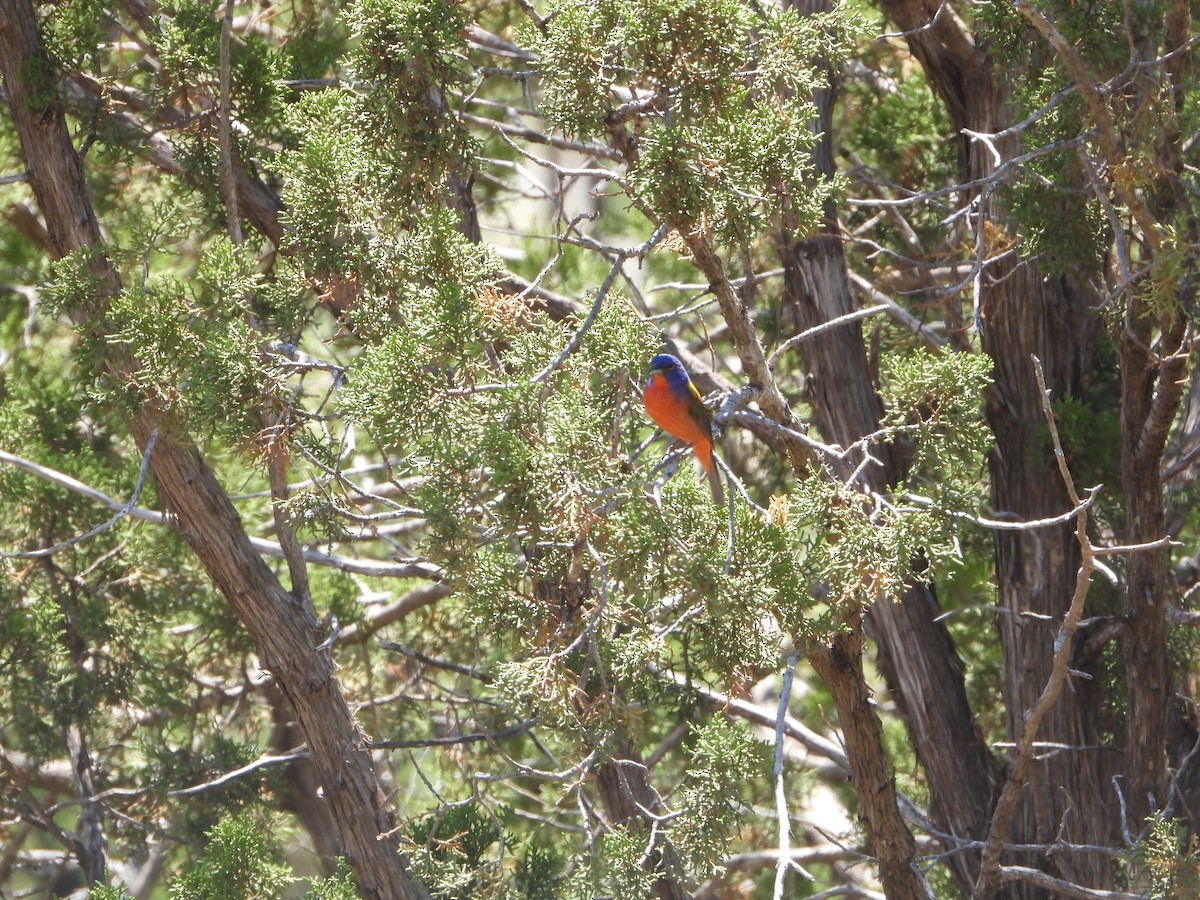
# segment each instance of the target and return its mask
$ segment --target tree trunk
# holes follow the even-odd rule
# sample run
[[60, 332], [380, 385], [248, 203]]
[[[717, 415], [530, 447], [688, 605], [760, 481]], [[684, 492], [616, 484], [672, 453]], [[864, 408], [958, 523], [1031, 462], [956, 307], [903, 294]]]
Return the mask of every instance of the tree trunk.
[[[1146, 302], [1138, 293], [1156, 287], [1127, 286], [1127, 328], [1121, 333], [1119, 347], [1121, 383], [1121, 468], [1125, 519], [1123, 535], [1126, 545], [1150, 544], [1168, 536], [1163, 485], [1160, 476], [1168, 435], [1181, 407], [1191, 353], [1186, 322], [1195, 321], [1197, 264], [1192, 251], [1175, 277], [1175, 308], [1159, 313], [1160, 300]], [[1166, 616], [1174, 585], [1166, 546], [1132, 552], [1127, 555], [1125, 614], [1127, 625], [1125, 651], [1127, 714], [1125, 745], [1126, 783], [1131, 830], [1140, 831], [1146, 818], [1166, 807], [1168, 720], [1171, 696]], [[1180, 0], [1168, 4], [1161, 39], [1152, 26], [1138, 38], [1136, 52], [1141, 61], [1151, 65], [1160, 53], [1170, 57], [1160, 73], [1148, 66], [1136, 83], [1138, 99], [1150, 99], [1169, 82], [1172, 97], [1161, 123], [1162, 134], [1153, 144], [1157, 171], [1164, 173], [1146, 193], [1147, 207], [1159, 223], [1183, 224], [1186, 243], [1194, 249], [1200, 237], [1190, 186], [1183, 182], [1184, 160], [1180, 115], [1190, 83], [1185, 80], [1186, 60], [1177, 51], [1193, 37], [1190, 5]], [[1155, 233], [1147, 246], [1157, 248], [1161, 237]]]
[[[1044, 417], [1030, 356], [1041, 358], [1053, 397], [1077, 396], [1091, 365], [1097, 325], [1088, 296], [1065, 277], [1046, 277], [1031, 263], [1008, 256], [985, 266], [979, 275], [979, 324], [983, 347], [994, 362], [995, 385], [986, 410], [996, 441], [989, 463], [994, 504], [999, 513], [1018, 521], [1052, 517], [1070, 509], [1045, 433]], [[1012, 124], [1006, 89], [993, 74], [993, 65], [952, 15], [936, 16], [939, 4], [917, 0], [881, 0], [883, 8], [905, 33], [910, 47], [948, 111], [958, 140], [961, 182], [976, 185], [964, 192], [962, 203], [977, 199], [981, 214], [973, 221], [983, 260], [998, 253], [1006, 239], [1003, 214], [991, 190], [977, 185], [1019, 150], [1013, 135], [982, 144], [961, 131], [997, 134]], [[1016, 842], [1044, 844], [1059, 841], [1118, 846], [1119, 827], [1111, 813], [1111, 753], [1101, 747], [1101, 684], [1077, 677], [1043, 723], [1038, 739], [1051, 745], [1034, 770], [1013, 832]], [[1011, 736], [1019, 736], [1025, 714], [1041, 692], [1049, 675], [1054, 637], [1071, 598], [1080, 555], [1070, 523], [1033, 530], [995, 532], [999, 612], [998, 625], [1004, 661], [1004, 696]], [[1065, 878], [1097, 889], [1113, 884], [1110, 862], [1100, 855], [1056, 853], [1052, 867]], [[1021, 884], [1010, 889], [1015, 896], [1046, 896], [1039, 888]], [[1025, 855], [1019, 862], [1033, 866], [1046, 861]]]
[[[314, 652], [316, 618], [310, 605], [289, 594], [254, 550], [229, 499], [200, 455], [166, 430], [159, 411], [145, 407], [132, 416], [131, 431], [144, 454], [153, 430], [160, 429], [149, 463], [160, 493], [177, 519], [181, 533], [254, 639], [264, 667], [269, 669], [293, 705], [323, 785], [361, 896], [380, 899], [427, 900], [428, 892], [408, 874], [398, 848], [393, 813], [375, 775], [367, 739], [353, 719], [327, 654]], [[118, 288], [119, 277], [100, 253], [99, 228], [84, 182], [82, 165], [72, 146], [63, 113], [54, 98], [46, 102], [48, 84], [30, 84], [31, 72], [51, 79], [49, 60], [41, 46], [34, 9], [28, 0], [5, 0], [0, 6], [0, 61], [12, 116], [28, 167], [30, 182], [44, 216], [55, 254], [60, 257], [75, 251], [93, 251], [91, 266], [104, 284], [89, 309], [73, 311], [80, 322], [100, 321], [104, 306]], [[136, 368], [136, 361], [115, 353], [105, 363], [110, 374], [119, 379]]]
[[[1059, 279], [1045, 279], [1031, 266], [1021, 263], [984, 290], [981, 311], [984, 347], [995, 362], [995, 386], [987, 414], [997, 442], [989, 460], [993, 502], [998, 514], [1019, 521], [1055, 517], [1071, 509], [1047, 438], [1041, 401], [1030, 358], [1034, 353], [1044, 362], [1047, 382], [1055, 398], [1077, 394], [1089, 364], [1094, 323], [1087, 300]], [[1103, 686], [1096, 653], [1076, 661], [1075, 667], [1093, 678], [1075, 677], [1043, 721], [1037, 739], [1047, 745], [1030, 774], [1025, 803], [1020, 807], [1013, 831], [1015, 842], [1047, 844], [1058, 840], [1081, 844], [1119, 846], [1119, 824], [1111, 814], [1113, 758], [1102, 733]], [[1070, 523], [1029, 530], [995, 532], [1000, 636], [1004, 659], [1004, 692], [1009, 734], [1015, 739], [1023, 732], [1025, 712], [1035, 703], [1050, 676], [1054, 642], [1074, 589], [1081, 556], [1072, 527]], [[1055, 854], [1056, 872], [1065, 879], [1094, 888], [1112, 886], [1111, 865], [1102, 855]], [[1043, 896], [1037, 888], [1021, 886], [1026, 896]], [[1037, 855], [1020, 859], [1020, 864], [1037, 866]]]
[[[1127, 553], [1125, 614], [1127, 625], [1125, 648], [1127, 715], [1125, 750], [1126, 788], [1131, 831], [1138, 832], [1146, 818], [1165, 806], [1167, 719], [1171, 696], [1169, 677], [1166, 616], [1174, 587], [1166, 546]], [[1148, 350], [1149, 328], [1136, 335], [1126, 334], [1120, 345], [1122, 401], [1121, 471], [1125, 517], [1123, 535], [1126, 545], [1150, 544], [1166, 537], [1166, 518], [1160, 470], [1169, 428], [1178, 412], [1187, 365], [1184, 322], [1181, 316], [1161, 334], [1160, 353], [1166, 352], [1165, 358], [1158, 358]]]
[[[319, 773], [310, 756], [287, 763], [282, 779], [285, 785], [277, 792], [279, 808], [294, 815], [306, 830], [323, 873], [327, 876], [335, 875], [340, 847], [337, 829], [331, 815], [328, 802], [323, 795]], [[294, 709], [276, 685], [270, 685], [266, 693], [271, 708], [272, 722], [269, 744], [271, 754], [282, 755], [292, 752], [303, 742], [303, 734], [294, 718]]]
[[872, 704], [862, 667], [863, 642], [861, 628], [856, 624], [849, 632], [838, 634], [829, 645], [810, 652], [808, 658], [814, 669], [830, 688], [836, 705], [851, 771], [851, 779], [859, 804], [859, 814], [866, 824], [874, 850], [881, 881], [888, 900], [931, 900], [932, 896], [916, 864], [914, 838], [895, 811], [896, 800], [894, 780], [882, 751], [882, 727]]
[[[619, 828], [635, 829], [649, 837], [651, 833], [649, 814], [661, 812], [661, 805], [650, 783], [648, 770], [640, 756], [627, 740], [623, 738], [618, 740], [619, 748], [614, 757], [598, 763], [595, 768], [597, 786], [606, 814], [608, 829]], [[679, 882], [674, 850], [661, 837], [655, 836], [659, 843], [645, 858], [645, 870], [657, 874], [653, 888], [659, 900], [687, 900], [689, 895]]]
[[[335, 676], [330, 655], [312, 650], [318, 640], [317, 620], [311, 608], [286, 590], [254, 550], [229, 499], [197, 452], [184, 447], [171, 437], [160, 435], [149, 462], [158, 490], [178, 520], [181, 533], [255, 641], [263, 667], [269, 670], [293, 707], [341, 837], [342, 851], [354, 872], [360, 894], [365, 897], [427, 900], [428, 892], [408, 874], [398, 850], [394, 813], [380, 786], [371, 759], [369, 741], [355, 721]], [[131, 423], [139, 446], [144, 449], [154, 426], [146, 410]]]
[[[998, 772], [976, 726], [965, 692], [962, 663], [943, 624], [936, 620], [942, 611], [931, 586], [924, 584], [909, 585], [900, 603], [875, 603], [866, 618], [866, 628], [877, 644], [878, 664], [895, 699], [930, 787], [930, 814], [944, 831], [962, 839], [981, 839], [985, 834]], [[801, 346], [807, 368], [810, 400], [821, 434], [844, 446], [877, 429], [883, 409], [871, 380], [859, 323], [850, 323]], [[826, 234], [780, 247], [785, 273], [785, 302], [796, 312], [800, 331], [854, 310], [840, 242]], [[884, 465], [865, 470], [871, 489], [883, 490], [897, 477], [888, 447], [876, 447], [871, 451]], [[947, 859], [961, 887], [969, 889], [978, 873], [979, 853], [955, 853]]]
[[[705, 274], [717, 298], [746, 373], [760, 373], [763, 377], [754, 380], [760, 388], [757, 400], [764, 412], [776, 421], [790, 428], [795, 426], [795, 416], [770, 373], [765, 354], [752, 323], [749, 308], [736, 293], [725, 274], [722, 263], [709, 242], [692, 227], [680, 227], [672, 222], [678, 231], [690, 235], [686, 238], [695, 266]], [[916, 873], [911, 840], [907, 844], [889, 837], [907, 829], [899, 810], [895, 787], [891, 780], [866, 777], [862, 783], [872, 790], [870, 817], [864, 812], [871, 840], [876, 842], [877, 862], [881, 873], [886, 872], [901, 891], [909, 890], [908, 871]], [[835, 697], [840, 697], [839, 714], [853, 717], [842, 722], [844, 729], [857, 728], [856, 741], [848, 753], [866, 754], [870, 759], [851, 760], [852, 769], [867, 773], [886, 768], [886, 756], [877, 722], [874, 734], [877, 740], [870, 740], [871, 731], [853, 718], [863, 714], [852, 701], [852, 697], [870, 695], [861, 666], [838, 664], [825, 664], [823, 676], [838, 678], [840, 683], [828, 685]], [[811, 472], [806, 450], [790, 445], [790, 461], [797, 477], [807, 477]], [[843, 623], [850, 633], [834, 641], [834, 649], [841, 647], [841, 639], [861, 641], [862, 622], [859, 616]], [[927, 708], [934, 708], [939, 701], [931, 695]], [[884, 854], [901, 854], [898, 858], [884, 858]], [[895, 896], [919, 896], [905, 892]]]
[[[930, 815], [943, 831], [962, 839], [982, 839], [986, 831], [998, 771], [977, 727], [966, 696], [962, 664], [944, 625], [936, 620], [941, 611], [932, 587], [924, 584], [909, 585], [900, 603], [876, 603], [867, 614], [866, 629], [877, 645], [877, 661], [900, 712], [930, 787]], [[825, 438], [845, 447], [878, 428], [883, 411], [869, 367], [860, 324], [855, 321], [799, 345], [806, 367], [807, 395], [818, 427]], [[834, 209], [828, 208], [824, 232], [801, 242], [783, 234], [777, 247], [784, 269], [784, 307], [795, 316], [798, 332], [854, 311], [855, 305]], [[817, 98], [819, 121], [814, 125], [820, 135], [814, 156], [819, 175], [830, 177], [836, 172], [832, 152], [832, 117], [836, 85]], [[864, 476], [871, 490], [885, 491], [900, 476], [889, 448], [877, 445], [871, 452], [882, 464], [866, 468]], [[979, 870], [978, 852], [950, 854], [946, 860], [963, 890], [971, 888]], [[807, 13], [820, 12], [821, 3], [796, 4]]]

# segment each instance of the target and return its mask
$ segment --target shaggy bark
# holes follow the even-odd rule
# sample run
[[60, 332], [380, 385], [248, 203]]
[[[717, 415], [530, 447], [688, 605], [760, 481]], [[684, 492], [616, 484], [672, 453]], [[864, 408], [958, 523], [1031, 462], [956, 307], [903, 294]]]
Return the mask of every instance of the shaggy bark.
[[[960, 838], [979, 839], [985, 834], [996, 778], [996, 768], [978, 730], [966, 696], [962, 663], [943, 624], [936, 620], [941, 611], [931, 585], [915, 584], [909, 586], [900, 603], [881, 603], [873, 606], [865, 622], [868, 632], [877, 644], [878, 662], [896, 702], [930, 786], [930, 814], [943, 830]], [[877, 429], [883, 410], [871, 380], [860, 327], [854, 322], [802, 346], [809, 375], [809, 396], [821, 434], [844, 446]], [[840, 243], [828, 234], [781, 247], [785, 271], [785, 302], [796, 312], [800, 331], [853, 310], [853, 304]], [[871, 451], [882, 464], [866, 470], [871, 489], [882, 490], [897, 476], [888, 447], [876, 447]], [[961, 886], [969, 888], [978, 872], [978, 853], [957, 853], [948, 859]]]
[[[997, 771], [977, 727], [966, 696], [962, 663], [943, 624], [936, 620], [941, 611], [931, 585], [912, 584], [899, 603], [874, 604], [866, 619], [866, 630], [877, 644], [879, 665], [896, 702], [930, 786], [930, 814], [943, 831], [961, 838], [978, 839], [985, 835]], [[854, 321], [800, 345], [805, 362], [807, 394], [818, 428], [826, 438], [845, 447], [877, 429], [883, 412], [870, 369], [860, 324]], [[834, 208], [828, 208], [823, 232], [803, 241], [783, 234], [778, 247], [785, 274], [783, 307], [793, 315], [799, 332], [852, 312], [855, 306]], [[818, 141], [814, 155], [818, 173], [829, 178], [836, 172], [832, 152], [832, 117], [837, 85], [818, 96]], [[873, 447], [871, 451], [880, 464], [867, 467], [864, 475], [871, 490], [885, 491], [900, 475], [889, 447]], [[978, 873], [979, 853], [954, 853], [947, 860], [962, 888], [969, 889]], [[825, 3], [797, 4], [804, 13], [820, 12]]]
[[[597, 764], [595, 768], [597, 787], [605, 810], [608, 827], [636, 829], [645, 834], [650, 833], [650, 814], [661, 811], [661, 804], [649, 780], [649, 772], [641, 757], [626, 740], [622, 740], [620, 748], [613, 758]], [[658, 845], [646, 855], [645, 869], [658, 875], [654, 883], [654, 890], [659, 900], [687, 900], [688, 895], [677, 879], [674, 865], [675, 855], [671, 847], [664, 844], [660, 836]]]
[[[1196, 254], [1189, 253], [1175, 282], [1174, 305], [1163, 311], [1161, 301], [1147, 300], [1138, 293], [1126, 299], [1130, 325], [1121, 335], [1119, 349], [1122, 395], [1122, 485], [1126, 516], [1124, 535], [1127, 545], [1154, 543], [1168, 536], [1164, 492], [1160, 477], [1169, 432], [1182, 406], [1194, 341], [1185, 322], [1195, 319]], [[1168, 605], [1175, 587], [1166, 547], [1131, 552], [1127, 557], [1125, 613], [1128, 627], [1124, 649], [1128, 717], [1126, 729], [1125, 756], [1132, 823], [1136, 829], [1167, 802], [1163, 797], [1167, 786], [1168, 714], [1171, 704], [1167, 619]], [[1138, 92], [1147, 98], [1169, 85], [1171, 101], [1166, 107], [1162, 139], [1154, 143], [1158, 168], [1165, 175], [1148, 194], [1147, 211], [1166, 224], [1184, 223], [1188, 244], [1194, 248], [1200, 236], [1190, 189], [1182, 179], [1184, 167], [1179, 115], [1188, 85], [1184, 80], [1184, 57], [1169, 59], [1161, 73], [1150, 67], [1138, 83]], [[1168, 6], [1161, 50], [1170, 55], [1193, 37], [1190, 5], [1176, 0]], [[1144, 61], [1152, 64], [1160, 49], [1151, 35], [1143, 35], [1137, 51]], [[1151, 293], [1155, 288], [1138, 286], [1134, 291]], [[1162, 252], [1157, 234], [1151, 245]]]
[[[949, 6], [923, 0], [882, 0], [883, 10], [896, 22], [950, 116], [959, 149], [959, 175], [966, 188], [960, 202], [978, 202], [973, 235], [980, 238], [979, 313], [982, 346], [994, 362], [995, 385], [986, 408], [996, 443], [989, 462], [994, 506], [1017, 521], [1057, 516], [1070, 508], [1046, 440], [1040, 398], [1029, 357], [1034, 353], [1045, 362], [1047, 381], [1055, 399], [1080, 395], [1082, 381], [1091, 368], [1096, 327], [1089, 297], [1066, 277], [1049, 277], [1011, 251], [1003, 212], [986, 180], [1019, 149], [1017, 137], [1010, 135], [982, 143], [963, 130], [995, 136], [1012, 124], [1012, 108], [994, 66]], [[1033, 530], [995, 532], [996, 566], [1000, 612], [998, 623], [1004, 661], [1004, 697], [1010, 736], [1020, 735], [1024, 717], [1049, 679], [1054, 637], [1070, 600], [1081, 557], [1068, 524]], [[1111, 754], [1102, 749], [1100, 681], [1078, 678], [1044, 719], [1039, 739], [1063, 747], [1042, 757], [1033, 772], [1012, 834], [1021, 843], [1069, 842], [1113, 846], [1119, 845], [1119, 824], [1111, 813]], [[1072, 881], [1098, 888], [1112, 885], [1111, 865], [1101, 854], [1056, 853], [1048, 867]], [[1010, 887], [1013, 896], [1045, 897], [1040, 888], [1023, 884]], [[1019, 854], [1015, 858], [1029, 865], [1047, 865], [1047, 860]]]
[[[1129, 810], [1134, 831], [1166, 802], [1168, 712], [1171, 707], [1167, 615], [1175, 587], [1166, 546], [1132, 552], [1127, 555], [1125, 614], [1128, 625], [1124, 645], [1127, 703], [1125, 757]], [[1140, 336], [1127, 336], [1120, 346], [1122, 392], [1122, 432], [1121, 465], [1125, 512], [1124, 543], [1133, 546], [1161, 541], [1166, 535], [1166, 515], [1160, 473], [1168, 430], [1181, 403], [1188, 362], [1183, 321], [1163, 327], [1161, 345], [1174, 351], [1160, 358], [1149, 351], [1145, 329]]]

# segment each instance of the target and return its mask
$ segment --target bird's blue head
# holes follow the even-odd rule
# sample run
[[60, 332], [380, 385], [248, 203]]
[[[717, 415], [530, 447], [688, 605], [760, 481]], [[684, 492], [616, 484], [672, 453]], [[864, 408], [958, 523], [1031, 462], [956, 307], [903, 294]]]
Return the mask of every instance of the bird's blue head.
[[689, 377], [680, 360], [671, 354], [658, 354], [653, 357], [650, 363], [650, 372], [652, 379], [655, 374], [661, 374], [666, 379], [668, 386], [677, 391], [685, 391], [689, 383]]

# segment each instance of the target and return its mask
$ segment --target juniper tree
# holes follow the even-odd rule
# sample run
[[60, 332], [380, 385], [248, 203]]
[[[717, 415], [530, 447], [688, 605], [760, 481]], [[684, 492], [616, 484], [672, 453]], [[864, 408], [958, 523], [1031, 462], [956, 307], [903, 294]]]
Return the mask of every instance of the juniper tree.
[[[170, 896], [710, 897], [737, 878], [765, 896], [881, 886], [889, 897], [1181, 890], [1195, 872], [1190, 847], [1195, 731], [1172, 685], [1187, 689], [1191, 643], [1171, 576], [1167, 536], [1191, 540], [1196, 451], [1192, 47], [1187, 4], [1092, 11], [1054, 2], [963, 8], [885, 0], [876, 8], [686, 0], [470, 4], [420, 0], [362, 0], [350, 6], [6, 1], [0, 8], [0, 61], [9, 116], [0, 122], [3, 283], [0, 380], [4, 675], [5, 889], [84, 883], [99, 896]], [[655, 435], [638, 402], [648, 359], [663, 346], [682, 358], [714, 408], [730, 503], [715, 508], [686, 456]], [[860, 832], [810, 820], [810, 802], [833, 789]]]

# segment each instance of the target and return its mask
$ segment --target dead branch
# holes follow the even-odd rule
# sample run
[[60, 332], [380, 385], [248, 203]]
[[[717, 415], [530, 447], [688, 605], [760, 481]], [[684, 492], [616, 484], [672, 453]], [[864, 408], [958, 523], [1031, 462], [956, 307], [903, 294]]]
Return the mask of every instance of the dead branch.
[[1037, 701], [1024, 715], [1022, 732], [1018, 738], [1009, 773], [993, 812], [984, 848], [980, 873], [973, 895], [974, 900], [991, 900], [1001, 885], [1000, 855], [1009, 836], [1021, 793], [1035, 757], [1035, 741], [1039, 725], [1059, 696], [1068, 679], [1073, 637], [1080, 620], [1095, 564], [1093, 550], [1087, 531], [1088, 519], [1087, 509], [1076, 490], [1060, 440], [1041, 363], [1036, 357], [1032, 357], [1043, 408], [1060, 473], [1076, 515], [1076, 537], [1081, 553], [1081, 562], [1072, 599], [1056, 638], [1050, 678]]

